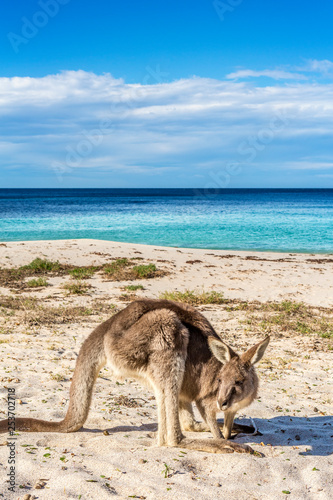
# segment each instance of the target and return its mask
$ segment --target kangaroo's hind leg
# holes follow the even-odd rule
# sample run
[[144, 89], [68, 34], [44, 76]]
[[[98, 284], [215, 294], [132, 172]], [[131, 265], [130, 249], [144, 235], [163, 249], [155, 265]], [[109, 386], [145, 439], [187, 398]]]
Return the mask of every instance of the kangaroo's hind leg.
[[149, 365], [148, 370], [151, 381], [155, 391], [158, 408], [158, 445], [176, 446], [183, 438], [180, 425], [179, 416], [179, 395], [183, 380], [187, 350], [188, 338], [188, 331], [185, 326], [181, 323], [176, 314], [169, 310], [162, 309], [150, 314], [151, 326], [156, 328], [156, 337], [155, 347], [149, 358]]
[[160, 376], [160, 373], [153, 373], [155, 380], [159, 378], [155, 392], [158, 406], [158, 445], [176, 446], [183, 438], [180, 425], [179, 416], [179, 396], [180, 388], [182, 383], [185, 364], [185, 357], [180, 353], [176, 354], [171, 352], [169, 356], [164, 352], [164, 359], [163, 363], [165, 370], [164, 376]]
[[167, 418], [165, 400], [165, 396], [164, 391], [159, 388], [155, 388], [155, 396], [157, 404], [158, 418], [157, 444], [157, 446], [167, 446]]

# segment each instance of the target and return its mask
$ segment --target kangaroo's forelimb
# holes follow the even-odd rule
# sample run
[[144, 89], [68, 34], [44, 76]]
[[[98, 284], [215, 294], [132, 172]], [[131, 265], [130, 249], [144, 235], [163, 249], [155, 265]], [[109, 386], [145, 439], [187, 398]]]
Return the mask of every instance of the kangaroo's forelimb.
[[[192, 403], [183, 401], [179, 402], [180, 421], [182, 430], [192, 432], [211, 432], [212, 430], [207, 421], [206, 414], [202, 412], [201, 413], [204, 419], [203, 423], [196, 421], [194, 416]], [[251, 426], [235, 423], [231, 414], [229, 414], [221, 423], [218, 419], [217, 424], [224, 435], [223, 429], [226, 433], [225, 439], [232, 439], [240, 433], [248, 434], [252, 434], [255, 432], [255, 428]], [[213, 422], [216, 417], [213, 411], [212, 420]]]

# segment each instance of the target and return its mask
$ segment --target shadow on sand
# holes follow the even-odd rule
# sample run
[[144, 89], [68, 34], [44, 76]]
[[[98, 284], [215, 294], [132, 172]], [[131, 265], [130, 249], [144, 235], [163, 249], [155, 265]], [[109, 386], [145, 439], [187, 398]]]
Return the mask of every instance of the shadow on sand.
[[[327, 456], [333, 453], [333, 416], [327, 416], [304, 417], [284, 416], [278, 416], [268, 419], [253, 419], [260, 434], [247, 436], [243, 433], [235, 437], [236, 441], [244, 443], [249, 442], [258, 444], [262, 442], [266, 445], [279, 446], [307, 446], [307, 451], [300, 450], [299, 455]], [[157, 430], [157, 423], [139, 425], [137, 426], [130, 426], [124, 425], [106, 429], [110, 434], [126, 432], [141, 432], [150, 433]], [[243, 425], [252, 425], [248, 419], [236, 419], [236, 423]], [[80, 432], [90, 432], [95, 433], [102, 431], [99, 429], [91, 429], [83, 428]], [[223, 423], [223, 420], [218, 421]]]
[[306, 446], [308, 451], [300, 450], [299, 455], [309, 455], [326, 456], [333, 453], [333, 416], [316, 416], [306, 417], [284, 416], [279, 416], [268, 419], [253, 419], [258, 429], [262, 435], [245, 436], [244, 433], [238, 437], [237, 441], [245, 442], [250, 438], [253, 443], [259, 443], [263, 442], [266, 445], [270, 444], [273, 446]]

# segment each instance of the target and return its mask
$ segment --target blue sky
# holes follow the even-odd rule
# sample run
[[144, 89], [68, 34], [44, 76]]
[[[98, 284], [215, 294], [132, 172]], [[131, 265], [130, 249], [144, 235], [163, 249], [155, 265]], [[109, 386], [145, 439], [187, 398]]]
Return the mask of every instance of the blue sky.
[[142, 1], [30, 0], [2, 0], [0, 22], [0, 187], [324, 187], [333, 187], [332, 131], [333, 101], [333, 38], [332, 34], [333, 2], [324, 0], [318, 5], [311, 1], [228, 0], [224, 1]]

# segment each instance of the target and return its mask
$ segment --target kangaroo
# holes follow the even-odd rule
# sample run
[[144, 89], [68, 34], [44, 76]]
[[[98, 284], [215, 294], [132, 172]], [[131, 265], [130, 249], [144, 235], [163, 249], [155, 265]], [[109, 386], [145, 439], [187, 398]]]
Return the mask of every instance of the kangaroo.
[[[166, 300], [143, 299], [134, 302], [95, 328], [82, 345], [78, 356], [70, 389], [69, 408], [63, 421], [52, 422], [30, 418], [16, 418], [16, 430], [32, 432], [75, 432], [82, 428], [88, 416], [94, 383], [101, 368], [108, 363], [116, 375], [139, 379], [154, 390], [158, 409], [157, 446], [175, 446], [213, 453], [254, 452], [250, 447], [229, 440], [236, 412], [250, 404], [257, 395], [258, 379], [253, 365], [261, 359], [269, 342], [269, 336], [240, 355], [219, 338], [209, 321], [194, 308], [188, 305]], [[181, 431], [211, 431], [214, 439], [188, 439]], [[215, 415], [219, 409], [224, 412], [223, 437]], [[192, 406], [194, 401], [205, 423], [195, 422]], [[0, 432], [8, 431], [8, 420], [1, 420]]]

